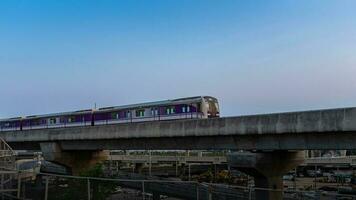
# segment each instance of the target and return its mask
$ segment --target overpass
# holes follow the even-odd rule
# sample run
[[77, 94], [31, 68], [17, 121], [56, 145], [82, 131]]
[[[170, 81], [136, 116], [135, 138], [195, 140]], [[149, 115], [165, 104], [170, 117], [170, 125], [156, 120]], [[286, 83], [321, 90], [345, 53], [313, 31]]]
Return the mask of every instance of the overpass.
[[[15, 150], [41, 150], [46, 159], [66, 164], [76, 169], [81, 169], [107, 157], [101, 150], [121, 149], [138, 150], [221, 150], [225, 149], [236, 150], [251, 150], [259, 153], [243, 153], [231, 155], [228, 160], [230, 166], [238, 168], [254, 176], [256, 185], [262, 187], [283, 188], [281, 175], [303, 161], [304, 155], [290, 150], [305, 150], [356, 149], [356, 112], [356, 108], [342, 108], [336, 109], [256, 115], [206, 119], [196, 119], [169, 121], [138, 122], [134, 123], [48, 129], [0, 132], [0, 136]], [[274, 193], [266, 191], [256, 195], [257, 199], [281, 199], [281, 193]]]

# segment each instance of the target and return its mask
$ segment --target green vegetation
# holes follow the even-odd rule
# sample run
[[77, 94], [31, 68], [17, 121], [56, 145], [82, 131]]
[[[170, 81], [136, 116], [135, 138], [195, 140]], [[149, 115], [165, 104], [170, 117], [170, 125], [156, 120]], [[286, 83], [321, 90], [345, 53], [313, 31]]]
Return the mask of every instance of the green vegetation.
[[[218, 172], [215, 176], [212, 169], [209, 169], [209, 170], [199, 175], [192, 176], [192, 181], [204, 182], [208, 183], [212, 183], [231, 184], [235, 184], [236, 182], [236, 178], [231, 175], [227, 170], [223, 170], [219, 172]], [[183, 180], [187, 180], [189, 178], [185, 177], [184, 176]]]
[[[77, 179], [69, 178], [67, 179], [59, 178], [52, 182], [50, 182], [49, 195], [49, 200], [88, 200], [88, 180], [84, 179]], [[91, 199], [100, 200], [104, 200], [114, 192], [117, 186], [115, 182], [107, 181], [90, 180], [90, 189]], [[99, 164], [94, 167], [80, 174], [80, 176], [87, 177], [103, 177], [104, 175], [101, 164]]]

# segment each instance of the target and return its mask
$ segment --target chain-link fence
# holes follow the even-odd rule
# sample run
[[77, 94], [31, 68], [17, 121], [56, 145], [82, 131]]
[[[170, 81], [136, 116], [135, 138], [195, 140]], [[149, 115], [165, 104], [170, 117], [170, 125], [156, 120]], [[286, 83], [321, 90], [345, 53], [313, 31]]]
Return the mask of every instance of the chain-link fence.
[[196, 183], [192, 182], [173, 181], [151, 180], [139, 180], [117, 179], [96, 178], [61, 176], [51, 176], [45, 175], [43, 178], [43, 182], [45, 182], [44, 197], [45, 200], [58, 200], [62, 199], [75, 200], [108, 200], [121, 199], [134, 200], [138, 199], [143, 200], [167, 198], [169, 195], [179, 199], [196, 199], [197, 191]]
[[192, 199], [196, 200], [200, 199], [204, 199], [208, 200], [213, 199], [222, 199], [226, 200], [239, 199], [248, 199], [248, 193], [245, 189], [239, 188], [233, 188], [221, 185], [215, 185], [203, 184], [191, 181], [178, 181], [156, 180], [143, 180], [121, 179], [97, 178], [82, 177], [41, 174], [42, 189], [42, 193], [35, 194], [33, 193], [28, 198], [34, 198], [48, 200], [72, 200], [107, 200], [122, 199], [133, 200], [138, 199], [143, 200], [156, 199]]
[[261, 195], [281, 195], [286, 200], [312, 200], [351, 199], [356, 200], [356, 196], [349, 194], [341, 194], [337, 191], [322, 192], [317, 190], [306, 191], [293, 189], [276, 190], [261, 188], [229, 185], [223, 184], [202, 183], [191, 181], [139, 179], [133, 175], [132, 179], [112, 178], [100, 178], [73, 176], [58, 175], [39, 173], [35, 179], [22, 173], [22, 175], [3, 176], [4, 183], [1, 187], [0, 200], [16, 199], [49, 200], [119, 200], [123, 199], [128, 200], [156, 200], [160, 199], [173, 200], [185, 199], [192, 200], [245, 200], [264, 199]]

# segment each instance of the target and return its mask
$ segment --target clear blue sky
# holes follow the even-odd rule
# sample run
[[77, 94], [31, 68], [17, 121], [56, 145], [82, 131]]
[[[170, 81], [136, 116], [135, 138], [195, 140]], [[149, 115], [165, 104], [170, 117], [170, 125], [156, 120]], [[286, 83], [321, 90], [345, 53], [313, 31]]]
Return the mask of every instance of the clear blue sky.
[[95, 102], [100, 106], [118, 105], [196, 95], [211, 95], [219, 98], [223, 116], [325, 108], [351, 106], [356, 106], [356, 0], [281, 0], [277, 1], [213, 0], [177, 0], [145, 1], [141, 0], [55, 1], [1, 0], [0, 7], [0, 118], [91, 108]]

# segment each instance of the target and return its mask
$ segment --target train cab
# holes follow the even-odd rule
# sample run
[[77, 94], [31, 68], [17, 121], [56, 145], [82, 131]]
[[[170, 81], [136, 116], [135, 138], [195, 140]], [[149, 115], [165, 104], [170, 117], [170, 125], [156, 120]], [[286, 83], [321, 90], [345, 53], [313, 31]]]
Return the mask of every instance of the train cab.
[[216, 118], [220, 116], [220, 112], [218, 100], [216, 98], [209, 96], [204, 96], [203, 98], [203, 102], [205, 109], [202, 111], [205, 112], [205, 116], [207, 116], [207, 118]]

